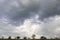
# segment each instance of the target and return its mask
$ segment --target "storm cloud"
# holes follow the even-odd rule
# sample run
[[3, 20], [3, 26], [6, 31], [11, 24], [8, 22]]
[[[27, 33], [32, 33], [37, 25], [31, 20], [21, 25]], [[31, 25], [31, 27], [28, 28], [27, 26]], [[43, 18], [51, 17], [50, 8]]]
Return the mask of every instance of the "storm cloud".
[[29, 19], [35, 15], [37, 14], [41, 17], [39, 17], [40, 20], [44, 20], [46, 18], [52, 17], [56, 15], [60, 15], [60, 10], [59, 12], [60, 8], [60, 5], [59, 0], [24, 0], [26, 1], [22, 0], [9, 0], [11, 1], [7, 0], [3, 1], [5, 0], [1, 1], [0, 5], [1, 3], [0, 7], [1, 5], [0, 9], [1, 13], [0, 14], [6, 17], [6, 19], [9, 19], [7, 20], [11, 22], [8, 23], [15, 25], [13, 24], [18, 25], [19, 23], [22, 24], [25, 19]]
[[[47, 31], [49, 29], [50, 30], [49, 27], [50, 27], [50, 25], [52, 25], [51, 28], [54, 28], [54, 31], [57, 28], [53, 27], [54, 25], [51, 24], [56, 23], [57, 20], [56, 20], [56, 18], [60, 17], [60, 1], [59, 0], [0, 0], [0, 26], [2, 26], [2, 27], [0, 27], [3, 32], [2, 33], [5, 33], [4, 30], [8, 32], [7, 30], [8, 30], [9, 27], [11, 27], [11, 28], [9, 29], [9, 31], [13, 30], [14, 34], [17, 29], [19, 30], [18, 28], [20, 28], [21, 31], [21, 28], [25, 29], [20, 34], [23, 35], [21, 34], [23, 32], [23, 34], [26, 32], [30, 34], [30, 32], [29, 32], [31, 29], [29, 31], [27, 31], [28, 29], [27, 28], [29, 28], [29, 27], [26, 27], [27, 25], [26, 24], [30, 23], [31, 26], [33, 31], [32, 31], [32, 34], [35, 32], [35, 30], [37, 30], [38, 32], [35, 33], [39, 35], [40, 33], [37, 33], [40, 32], [38, 28], [39, 28], [39, 26], [42, 26], [40, 27], [42, 30], [41, 31], [43, 33], [41, 35], [45, 35], [46, 34], [46, 35], [49, 35], [49, 34], [46, 34], [46, 32], [48, 32], [49, 33], [50, 32], [53, 35], [53, 31]], [[26, 20], [30, 21], [28, 23], [25, 23]], [[37, 28], [37, 29], [34, 29], [34, 27], [32, 27], [32, 26], [35, 26], [35, 28]], [[10, 32], [12, 36], [13, 34], [12, 32]], [[49, 27], [47, 27], [45, 28], [45, 26], [49, 26]], [[37, 24], [38, 27], [36, 27], [36, 24]], [[50, 22], [54, 22], [50, 24]], [[57, 22], [58, 23], [57, 26], [60, 24]], [[16, 34], [19, 35], [19, 33]], [[3, 26], [5, 25], [6, 27]], [[56, 20], [55, 22], [54, 20]], [[21, 27], [23, 25], [23, 27]], [[26, 28], [24, 28], [25, 26]], [[14, 29], [11, 29], [14, 28]], [[58, 35], [59, 33], [57, 34]], [[33, 20], [31, 21], [31, 20]], [[35, 24], [35, 23], [37, 23]], [[45, 25], [43, 26], [43, 25]], [[12, 26], [14, 26], [12, 27]], [[7, 27], [7, 29], [6, 28]], [[16, 28], [16, 27], [18, 27]], [[26, 35], [28, 35], [26, 34]], [[54, 19], [55, 18], [55, 19]], [[25, 23], [25, 24], [24, 24]], [[43, 23], [43, 24], [42, 24]], [[49, 24], [48, 23], [49, 23]], [[21, 28], [20, 28], [21, 27]], [[42, 28], [41, 28], [42, 27]], [[27, 29], [27, 30], [26, 30]], [[24, 31], [25, 30], [25, 31]], [[44, 31], [45, 30], [45, 31]], [[55, 32], [54, 32], [55, 33]], [[5, 34], [6, 35], [6, 34]], [[51, 35], [50, 36], [51, 36]]]

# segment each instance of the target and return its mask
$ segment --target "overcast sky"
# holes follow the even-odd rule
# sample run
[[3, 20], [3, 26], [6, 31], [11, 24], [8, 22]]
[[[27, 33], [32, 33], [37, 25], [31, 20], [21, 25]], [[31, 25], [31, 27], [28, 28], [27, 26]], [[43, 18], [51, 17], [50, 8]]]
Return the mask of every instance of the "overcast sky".
[[17, 36], [25, 37], [23, 36], [31, 37], [32, 34], [36, 34], [37, 38], [43, 35], [47, 37], [57, 37], [55, 36], [60, 37], [60, 0], [0, 0], [0, 36], [7, 36], [5, 37], [12, 36], [14, 37]]

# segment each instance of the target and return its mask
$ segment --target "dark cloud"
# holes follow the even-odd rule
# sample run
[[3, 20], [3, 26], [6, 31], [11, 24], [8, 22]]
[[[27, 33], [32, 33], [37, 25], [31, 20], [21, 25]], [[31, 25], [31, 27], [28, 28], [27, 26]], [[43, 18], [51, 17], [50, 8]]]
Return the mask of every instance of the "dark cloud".
[[[35, 33], [36, 34], [49, 36], [53, 35], [52, 36], [58, 35], [56, 36], [59, 36], [60, 30], [57, 30], [59, 27], [60, 29], [59, 25], [60, 27], [60, 21], [57, 21], [60, 19], [57, 17], [55, 17], [59, 19], [54, 19], [55, 16], [59, 16], [60, 18], [60, 1], [58, 0], [0, 0], [0, 33], [1, 31], [0, 35], [7, 35], [5, 36], [10, 35], [14, 35], [12, 36], [17, 35], [25, 36], [25, 33], [27, 35], [31, 34]], [[37, 18], [36, 16], [37, 14]], [[45, 22], [46, 20], [46, 24]], [[22, 23], [22, 27], [21, 25]], [[28, 24], [30, 25], [27, 25]], [[31, 33], [30, 32], [31, 30]]]
[[[5, 17], [8, 21], [9, 23], [14, 25], [18, 25], [23, 23], [25, 19], [29, 19], [34, 16], [34, 15], [39, 14], [40, 17], [39, 18], [40, 20], [44, 20], [46, 18], [52, 17], [58, 15], [60, 15], [60, 10], [59, 12], [60, 8], [60, 2], [59, 4], [60, 1], [58, 0], [36, 0], [38, 1], [34, 0], [24, 0], [26, 1], [22, 0], [8, 0], [4, 1], [5, 0], [1, 1], [0, 10], [1, 8], [0, 13], [0, 14], [4, 16], [1, 17], [5, 16]], [[39, 12], [41, 13], [38, 13]]]
[[59, 12], [60, 8], [60, 2], [59, 4], [60, 1], [56, 0], [49, 0], [51, 1], [47, 0], [49, 1], [46, 0], [46, 4], [45, 2], [44, 7], [42, 7], [42, 13], [40, 15], [40, 19], [43, 20], [46, 18], [53, 17], [57, 15], [60, 15], [60, 10]]
[[[20, 22], [22, 24], [25, 19], [29, 19], [31, 17], [36, 14], [31, 12], [35, 12], [38, 11], [40, 5], [39, 5], [39, 2], [37, 2], [33, 0], [30, 1], [30, 0], [27, 3], [23, 4], [23, 1], [22, 0], [20, 0], [20, 2], [18, 0], [10, 0], [10, 1], [7, 0], [5, 1], [3, 3], [1, 3], [1, 7], [0, 8], [1, 8], [1, 14], [7, 17], [6, 18], [9, 21], [9, 23], [14, 25], [19, 25]], [[20, 2], [22, 2], [20, 3]], [[29, 3], [28, 3], [29, 2]], [[18, 6], [17, 6], [18, 5]]]

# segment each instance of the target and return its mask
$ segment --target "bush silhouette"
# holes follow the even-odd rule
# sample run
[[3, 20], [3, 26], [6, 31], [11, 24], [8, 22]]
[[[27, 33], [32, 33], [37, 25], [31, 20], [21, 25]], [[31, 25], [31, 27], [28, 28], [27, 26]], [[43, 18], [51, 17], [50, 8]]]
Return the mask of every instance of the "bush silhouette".
[[27, 37], [22, 38], [25, 40], [27, 40]]
[[8, 39], [11, 39], [11, 36], [9, 36]]
[[47, 38], [43, 36], [42, 35], [40, 39], [42, 40], [46, 40]]
[[17, 35], [16, 39], [20, 39], [19, 35], [18, 37]]

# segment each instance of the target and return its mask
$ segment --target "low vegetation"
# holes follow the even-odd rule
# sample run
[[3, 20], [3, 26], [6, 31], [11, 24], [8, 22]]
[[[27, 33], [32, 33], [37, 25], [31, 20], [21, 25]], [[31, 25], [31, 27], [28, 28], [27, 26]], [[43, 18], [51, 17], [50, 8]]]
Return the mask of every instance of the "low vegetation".
[[0, 38], [0, 40], [56, 40], [60, 40], [60, 38], [56, 37], [55, 38], [51, 38], [49, 39], [44, 36], [42, 36], [38, 39], [35, 38], [36, 35], [32, 35], [32, 39], [31, 38], [23, 37], [23, 39], [22, 39], [18, 36], [13, 39], [12, 39], [10, 35], [8, 38], [3, 38], [5, 37]]

